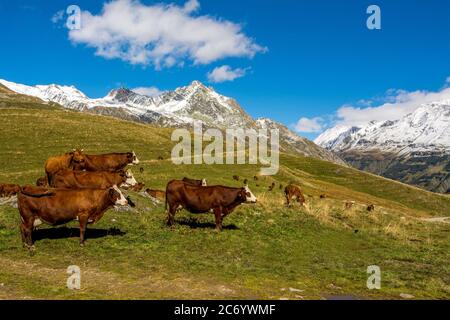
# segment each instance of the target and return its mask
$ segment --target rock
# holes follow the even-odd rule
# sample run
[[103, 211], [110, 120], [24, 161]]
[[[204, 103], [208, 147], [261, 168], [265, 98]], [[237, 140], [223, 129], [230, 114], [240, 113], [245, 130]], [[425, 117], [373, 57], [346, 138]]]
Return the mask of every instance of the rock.
[[400, 295], [401, 298], [406, 299], [411, 299], [415, 298], [415, 296], [410, 294], [402, 293]]
[[303, 292], [304, 290], [294, 288], [290, 287], [289, 290], [292, 292]]

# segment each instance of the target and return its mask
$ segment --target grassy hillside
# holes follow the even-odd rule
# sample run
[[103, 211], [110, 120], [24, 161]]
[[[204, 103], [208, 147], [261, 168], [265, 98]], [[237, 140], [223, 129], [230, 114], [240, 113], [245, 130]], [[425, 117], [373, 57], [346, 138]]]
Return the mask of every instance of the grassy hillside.
[[[108, 211], [98, 225], [88, 226], [87, 243], [83, 249], [78, 244], [77, 223], [57, 228], [40, 227], [35, 234], [37, 249], [33, 256], [22, 247], [18, 228], [20, 220], [17, 209], [0, 205], [0, 298], [67, 298], [71, 299], [102, 298], [123, 299], [146, 298], [212, 298], [314, 299], [348, 295], [360, 298], [398, 298], [401, 293], [411, 294], [418, 298], [450, 298], [450, 271], [448, 263], [450, 248], [450, 224], [425, 220], [450, 215], [450, 198], [331, 163], [283, 153], [279, 174], [273, 177], [261, 177], [256, 183], [252, 178], [260, 168], [251, 165], [175, 166], [169, 160], [171, 148], [170, 129], [162, 129], [101, 116], [73, 112], [35, 102], [10, 99], [0, 107], [0, 182], [30, 184], [43, 174], [43, 164], [48, 157], [75, 148], [83, 148], [89, 153], [135, 150], [145, 171], [134, 168], [135, 177], [151, 188], [164, 188], [168, 180], [185, 176], [207, 178], [210, 184], [242, 185], [231, 177], [235, 174], [249, 179], [251, 188], [260, 200], [257, 205], [242, 205], [224, 221], [224, 230], [221, 234], [214, 231], [213, 215], [194, 215], [183, 211], [177, 214], [175, 228], [166, 228], [164, 208], [135, 193], [129, 193], [138, 206], [133, 210], [125, 212]], [[294, 182], [302, 186], [307, 196], [307, 208], [296, 206], [286, 209], [279, 185]], [[66, 289], [66, 270], [69, 265], [79, 265], [82, 273], [81, 290], [73, 291]], [[382, 290], [368, 290], [366, 267], [377, 264], [382, 270]], [[355, 207], [349, 211], [343, 208], [345, 200], [357, 201]], [[274, 192], [266, 191], [271, 182], [277, 182]], [[375, 212], [369, 213], [364, 208], [375, 203]], [[319, 194], [327, 194], [327, 199], [320, 199]], [[167, 160], [156, 160], [161, 155]]]

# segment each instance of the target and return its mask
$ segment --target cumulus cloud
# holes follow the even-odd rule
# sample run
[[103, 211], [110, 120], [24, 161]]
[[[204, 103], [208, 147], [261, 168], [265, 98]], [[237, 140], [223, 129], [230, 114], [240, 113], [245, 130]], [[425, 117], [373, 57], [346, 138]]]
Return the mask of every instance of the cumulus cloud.
[[410, 92], [402, 90], [389, 90], [386, 95], [385, 102], [377, 106], [365, 107], [361, 107], [349, 105], [345, 105], [338, 109], [336, 113], [338, 124], [349, 125], [361, 125], [373, 120], [377, 121], [392, 120], [396, 120], [414, 111], [423, 104], [446, 99], [450, 99], [450, 87], [445, 87], [441, 90], [436, 92], [422, 91], [418, 91]]
[[208, 81], [212, 82], [217, 83], [228, 81], [232, 81], [238, 78], [245, 76], [247, 69], [235, 68], [237, 69], [232, 69], [227, 65], [223, 65], [225, 66], [217, 67], [207, 74], [208, 80]]
[[139, 94], [153, 97], [161, 95], [164, 91], [162, 91], [156, 87], [152, 86], [153, 87], [139, 87], [132, 89], [132, 91]]
[[323, 127], [323, 120], [321, 117], [317, 117], [311, 118], [301, 117], [303, 118], [300, 118], [295, 126], [295, 130], [299, 132], [313, 133], [322, 131]]
[[109, 59], [117, 58], [135, 65], [154, 65], [156, 69], [181, 65], [187, 60], [197, 64], [207, 64], [228, 57], [244, 57], [251, 58], [256, 54], [267, 50], [243, 33], [241, 25], [226, 20], [205, 15], [196, 15], [200, 7], [198, 0], [190, 0], [181, 6], [174, 4], [158, 4], [146, 5], [137, 0], [114, 0], [104, 4], [102, 11], [97, 16], [88, 11], [81, 11], [81, 30], [69, 30], [69, 39], [76, 44], [83, 44], [96, 49], [96, 55]]

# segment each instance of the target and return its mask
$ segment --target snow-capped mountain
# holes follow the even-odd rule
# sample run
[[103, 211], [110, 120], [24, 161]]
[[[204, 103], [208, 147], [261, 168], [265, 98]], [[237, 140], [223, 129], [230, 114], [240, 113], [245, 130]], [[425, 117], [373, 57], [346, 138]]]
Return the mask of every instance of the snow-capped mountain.
[[104, 98], [96, 99], [91, 99], [73, 86], [47, 85], [28, 86], [11, 82], [4, 80], [0, 80], [0, 84], [17, 93], [37, 97], [44, 101], [57, 103], [66, 108], [81, 111], [113, 116], [128, 120], [137, 121], [165, 127], [191, 127], [195, 119], [202, 121], [205, 127], [211, 127], [223, 129], [228, 128], [276, 128], [280, 129], [281, 151], [290, 150], [305, 155], [344, 164], [338, 156], [318, 146], [311, 141], [297, 135], [281, 124], [269, 119], [261, 119], [255, 120], [250, 117], [234, 99], [218, 94], [212, 87], [207, 87], [197, 80], [187, 86], [178, 88], [173, 91], [168, 91], [154, 97], [142, 95], [125, 88], [121, 88], [110, 91]]
[[450, 191], [450, 99], [423, 104], [413, 112], [398, 120], [392, 121], [373, 121], [365, 125], [357, 126], [345, 126], [339, 125], [327, 130], [315, 139], [315, 143], [338, 154], [349, 163], [359, 168], [406, 182], [422, 186], [434, 191], [445, 192]]

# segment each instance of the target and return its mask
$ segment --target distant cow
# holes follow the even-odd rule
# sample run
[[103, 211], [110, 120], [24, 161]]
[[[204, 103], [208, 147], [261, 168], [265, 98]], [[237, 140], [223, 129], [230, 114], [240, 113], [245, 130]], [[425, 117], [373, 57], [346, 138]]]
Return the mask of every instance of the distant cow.
[[24, 245], [29, 248], [33, 248], [32, 232], [33, 228], [43, 223], [54, 226], [64, 224], [74, 220], [79, 221], [80, 227], [80, 245], [83, 245], [85, 241], [85, 233], [87, 225], [95, 223], [100, 220], [106, 211], [116, 205], [124, 206], [127, 205], [127, 201], [117, 186], [107, 189], [79, 189], [75, 190], [63, 189], [55, 189], [29, 186], [21, 188], [18, 194], [18, 207], [22, 222], [20, 228]]
[[300, 187], [296, 185], [291, 184], [287, 186], [286, 185], [285, 191], [284, 189], [286, 200], [286, 204], [289, 206], [291, 202], [291, 200], [296, 200], [301, 204], [306, 207], [305, 203], [305, 199], [301, 191]]
[[45, 187], [49, 186], [48, 185], [47, 177], [42, 177], [38, 178], [36, 182], [36, 186]]
[[158, 199], [164, 200], [166, 196], [166, 192], [161, 190], [148, 189], [147, 188], [145, 192], [152, 197]]
[[59, 156], [51, 157], [46, 161], [45, 166], [45, 170], [48, 182], [51, 186], [53, 175], [60, 171], [73, 170], [76, 165], [77, 170], [84, 170], [85, 156], [83, 153], [83, 150], [75, 150], [71, 152], [69, 152]]
[[158, 159], [160, 161], [164, 160], [165, 159], [161, 156], [159, 156]]
[[75, 170], [98, 171], [107, 171], [114, 172], [125, 169], [126, 165], [136, 165], [140, 163], [135, 153], [134, 152], [130, 152], [126, 153], [115, 153], [95, 155], [84, 154], [84, 162], [80, 164], [75, 164], [74, 168]]
[[167, 223], [169, 226], [173, 225], [176, 212], [180, 207], [192, 213], [207, 213], [213, 210], [215, 216], [216, 228], [218, 231], [222, 231], [222, 220], [229, 214], [239, 205], [243, 203], [256, 203], [257, 199], [247, 186], [240, 188], [234, 188], [222, 186], [212, 186], [202, 187], [196, 186], [177, 180], [172, 180], [167, 184], [166, 191], [166, 210], [168, 207], [168, 218]]
[[240, 177], [236, 175], [233, 175], [232, 179], [233, 177], [233, 180], [239, 181]]
[[258, 181], [258, 177], [256, 176], [253, 177], [254, 181]]
[[345, 204], [345, 209], [351, 209], [353, 206], [354, 205], [354, 201], [346, 201]]
[[15, 184], [0, 184], [0, 197], [11, 197], [17, 194], [20, 190], [20, 186]]
[[320, 197], [320, 199], [325, 199], [327, 196], [325, 194], [321, 194]]
[[206, 179], [196, 180], [197, 179], [192, 179], [185, 177], [182, 180], [182, 181], [192, 185], [199, 186], [207, 186], [207, 182]]
[[268, 191], [270, 191], [270, 192], [274, 189], [275, 185], [275, 182], [271, 182], [273, 183], [269, 186]]
[[143, 173], [144, 172], [144, 168], [142, 166], [140, 169], [140, 173]]
[[375, 208], [373, 204], [370, 204], [369, 206], [368, 204], [367, 211], [370, 212], [375, 210]]
[[105, 189], [116, 185], [120, 187], [124, 185], [124, 186], [134, 187], [137, 183], [131, 171], [124, 172], [124, 171], [115, 172], [101, 171], [96, 172], [80, 171], [63, 171], [54, 175], [52, 183], [50, 186], [56, 188], [92, 188]]

